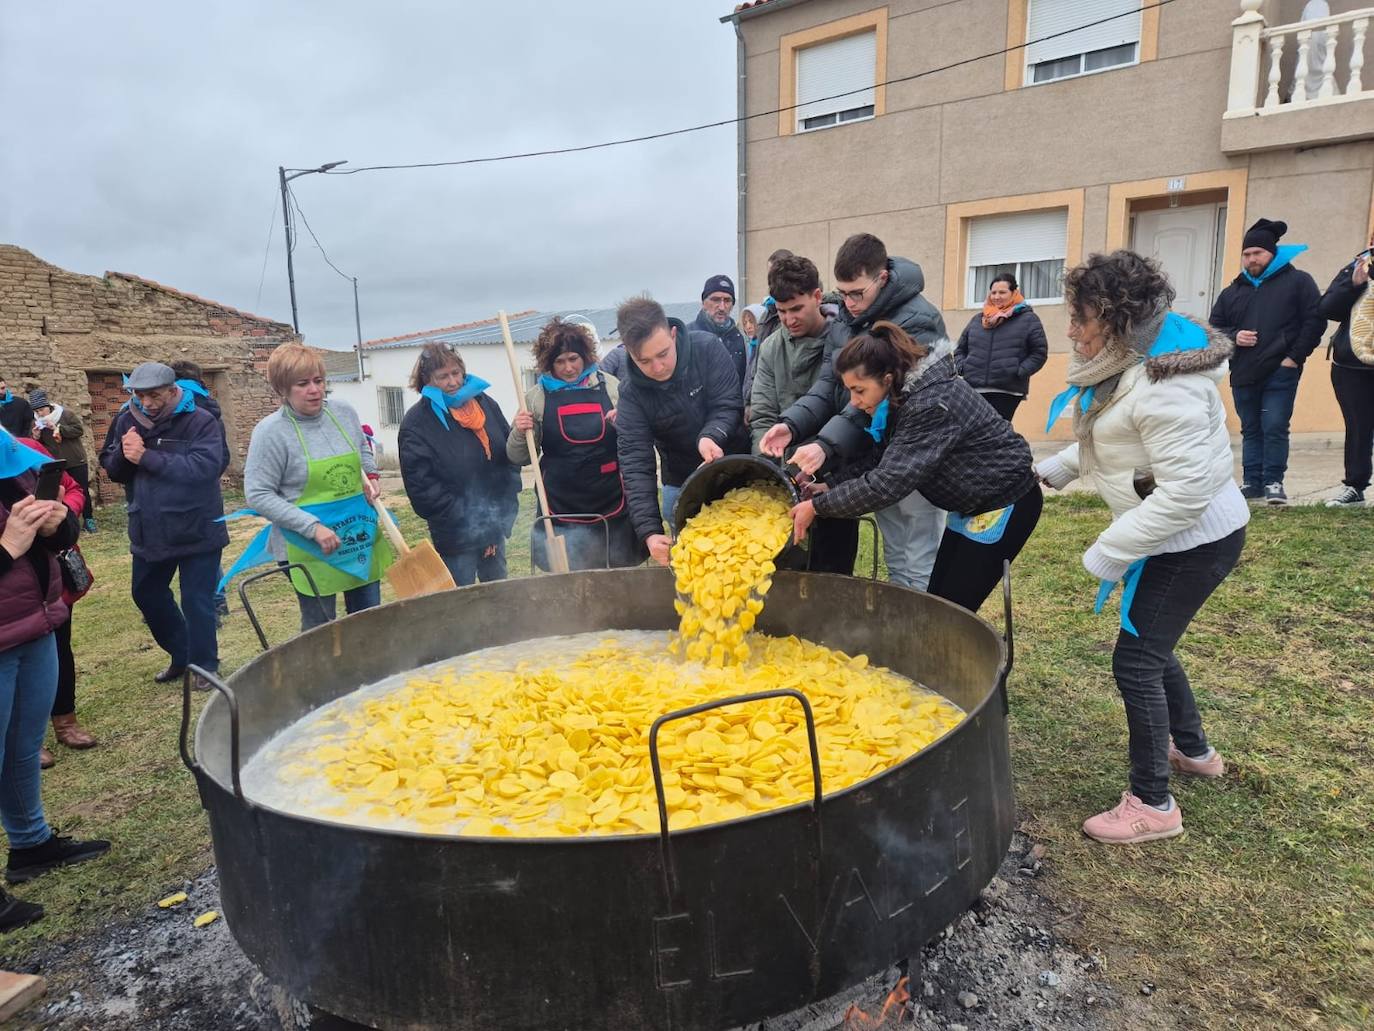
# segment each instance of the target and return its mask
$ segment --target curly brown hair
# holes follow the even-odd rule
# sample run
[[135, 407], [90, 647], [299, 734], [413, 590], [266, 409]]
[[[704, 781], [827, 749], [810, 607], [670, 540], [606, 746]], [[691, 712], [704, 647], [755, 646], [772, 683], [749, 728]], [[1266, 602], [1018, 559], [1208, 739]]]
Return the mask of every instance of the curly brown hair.
[[1121, 249], [1106, 255], [1094, 253], [1083, 263], [1067, 272], [1064, 279], [1064, 295], [1071, 316], [1095, 318], [1103, 323], [1109, 339], [1128, 343], [1135, 328], [1147, 322], [1172, 303], [1177, 294], [1158, 262], [1129, 250]]
[[573, 323], [556, 316], [541, 329], [533, 347], [533, 355], [537, 368], [543, 373], [552, 373], [555, 359], [562, 353], [577, 352], [583, 359], [585, 365], [590, 365], [598, 361], [596, 344], [589, 327], [582, 323]]

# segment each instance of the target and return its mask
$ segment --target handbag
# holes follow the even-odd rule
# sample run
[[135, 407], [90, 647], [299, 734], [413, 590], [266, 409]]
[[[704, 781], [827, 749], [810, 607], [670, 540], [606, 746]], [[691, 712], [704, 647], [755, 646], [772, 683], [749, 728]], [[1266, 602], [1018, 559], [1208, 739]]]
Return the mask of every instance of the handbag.
[[64, 587], [73, 597], [73, 601], [83, 597], [91, 588], [94, 582], [94, 577], [79, 549], [74, 546], [58, 552], [57, 557]]
[[1374, 365], [1374, 291], [1366, 287], [1363, 294], [1354, 307], [1351, 314], [1349, 336], [1352, 353], [1356, 359], [1366, 364]]

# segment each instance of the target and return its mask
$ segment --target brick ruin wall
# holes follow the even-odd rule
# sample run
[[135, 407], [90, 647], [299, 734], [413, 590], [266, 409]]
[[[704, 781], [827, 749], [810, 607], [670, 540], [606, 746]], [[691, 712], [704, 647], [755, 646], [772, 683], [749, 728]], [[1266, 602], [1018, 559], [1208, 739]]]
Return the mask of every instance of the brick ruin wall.
[[[48, 264], [18, 247], [0, 245], [0, 374], [16, 393], [42, 387], [55, 402], [77, 411], [85, 422], [87, 447], [93, 473], [98, 471], [97, 453], [111, 419], [127, 399], [120, 376], [144, 361], [192, 360], [203, 367], [212, 392], [222, 409], [231, 452], [230, 479], [240, 480], [252, 427], [279, 405], [265, 378], [266, 361], [277, 345], [297, 338], [290, 325], [268, 320], [117, 272], [101, 277], [78, 275]], [[100, 477], [102, 502], [119, 496], [118, 489]]]

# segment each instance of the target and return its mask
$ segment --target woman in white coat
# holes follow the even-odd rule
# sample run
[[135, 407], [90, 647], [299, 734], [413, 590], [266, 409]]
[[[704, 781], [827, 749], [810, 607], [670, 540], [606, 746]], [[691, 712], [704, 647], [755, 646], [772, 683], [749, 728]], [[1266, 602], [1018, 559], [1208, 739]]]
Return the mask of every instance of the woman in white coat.
[[1189, 681], [1173, 650], [1197, 612], [1237, 562], [1243, 546], [1249, 510], [1234, 480], [1232, 451], [1217, 383], [1225, 374], [1232, 344], [1207, 327], [1168, 310], [1176, 294], [1157, 263], [1125, 250], [1093, 257], [1066, 275], [1065, 292], [1074, 351], [1066, 389], [1051, 406], [1050, 423], [1071, 404], [1076, 443], [1037, 465], [1044, 483], [1058, 489], [1082, 476], [1110, 506], [1114, 519], [1083, 556], [1084, 567], [1101, 581], [1098, 611], [1118, 581], [1123, 583], [1120, 630], [1113, 655], [1113, 673], [1124, 701], [1129, 731], [1130, 787], [1118, 805], [1085, 821], [1087, 835], [1105, 843], [1131, 843], [1171, 837], [1183, 832], [1181, 810], [1169, 792], [1169, 772], [1216, 778], [1225, 771], [1221, 756], [1209, 745]]

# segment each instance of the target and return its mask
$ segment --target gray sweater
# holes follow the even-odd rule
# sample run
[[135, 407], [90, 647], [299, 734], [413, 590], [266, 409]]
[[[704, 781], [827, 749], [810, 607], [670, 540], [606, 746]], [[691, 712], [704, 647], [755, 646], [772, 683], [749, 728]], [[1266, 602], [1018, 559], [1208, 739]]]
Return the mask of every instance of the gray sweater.
[[[245, 465], [245, 493], [248, 506], [273, 523], [276, 528], [287, 529], [309, 538], [319, 520], [296, 505], [308, 479], [307, 458], [284, 406], [257, 424], [252, 433]], [[353, 451], [359, 452], [364, 473], [376, 473], [376, 465], [370, 449], [365, 446], [359, 419], [354, 409], [343, 400], [325, 401], [325, 408], [331, 412], [350, 439], [345, 441], [325, 411], [312, 418], [292, 412], [312, 459], [330, 458]], [[280, 560], [286, 557], [285, 541], [275, 528], [270, 537], [271, 553]]]

